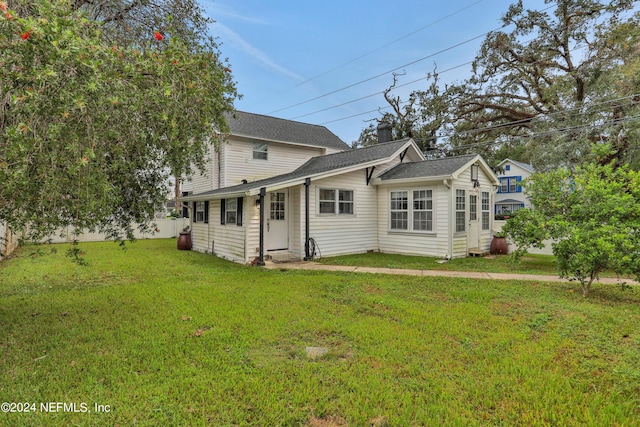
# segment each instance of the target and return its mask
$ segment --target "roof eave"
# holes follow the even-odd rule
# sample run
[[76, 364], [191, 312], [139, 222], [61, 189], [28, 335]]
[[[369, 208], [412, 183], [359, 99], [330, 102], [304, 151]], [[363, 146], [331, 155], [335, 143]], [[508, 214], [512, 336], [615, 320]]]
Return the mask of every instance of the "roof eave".
[[438, 176], [415, 177], [411, 178], [398, 178], [388, 179], [374, 178], [371, 182], [375, 185], [396, 184], [409, 183], [439, 181], [453, 179], [453, 175], [440, 175]]

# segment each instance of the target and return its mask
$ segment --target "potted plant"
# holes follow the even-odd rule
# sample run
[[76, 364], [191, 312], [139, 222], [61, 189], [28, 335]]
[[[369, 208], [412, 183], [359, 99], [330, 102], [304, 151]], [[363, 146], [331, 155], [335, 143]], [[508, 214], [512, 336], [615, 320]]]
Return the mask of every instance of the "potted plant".
[[502, 232], [497, 232], [493, 237], [492, 241], [490, 245], [490, 254], [508, 254], [508, 243], [506, 238], [506, 234]]

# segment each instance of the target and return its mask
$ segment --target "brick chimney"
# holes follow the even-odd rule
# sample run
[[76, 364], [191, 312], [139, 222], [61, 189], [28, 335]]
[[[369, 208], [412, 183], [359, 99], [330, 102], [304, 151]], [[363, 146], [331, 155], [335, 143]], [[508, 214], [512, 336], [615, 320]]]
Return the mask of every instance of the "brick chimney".
[[393, 129], [392, 125], [385, 121], [381, 121], [378, 126], [377, 128], [378, 138], [378, 143], [383, 143], [392, 141], [392, 129]]

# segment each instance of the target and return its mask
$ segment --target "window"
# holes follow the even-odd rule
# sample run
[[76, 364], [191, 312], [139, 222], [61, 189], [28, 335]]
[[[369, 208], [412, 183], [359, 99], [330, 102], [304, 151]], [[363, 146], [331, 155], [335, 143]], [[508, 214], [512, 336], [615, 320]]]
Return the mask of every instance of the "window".
[[194, 223], [201, 222], [208, 223], [209, 219], [209, 201], [203, 201], [201, 202], [193, 202], [193, 212], [192, 210], [193, 219], [192, 217]]
[[354, 214], [354, 192], [351, 190], [329, 189], [319, 189], [319, 214], [335, 214], [337, 213], [341, 215], [346, 214], [350, 215]]
[[510, 165], [505, 165], [505, 169], [506, 171], [510, 171]]
[[390, 191], [390, 228], [393, 230], [408, 230], [408, 191]]
[[432, 190], [415, 190], [413, 193], [413, 231], [433, 231], [433, 209]]
[[338, 210], [339, 214], [354, 214], [354, 209], [353, 191], [342, 190], [338, 190], [339, 196], [338, 198], [339, 202], [339, 208]]
[[433, 204], [433, 190], [421, 189], [416, 190], [399, 190], [390, 192], [390, 202], [389, 229], [395, 231], [424, 232], [432, 232], [434, 228], [433, 217], [434, 213]]
[[326, 213], [331, 214], [335, 214], [335, 190], [320, 189], [319, 211], [321, 214]]
[[524, 203], [498, 203], [500, 202], [496, 203], [496, 208], [495, 213], [499, 215], [508, 215], [517, 211], [523, 208], [524, 208]]
[[225, 218], [225, 224], [236, 224], [237, 218], [237, 199], [226, 199], [224, 212]]
[[204, 202], [197, 202], [196, 205], [196, 222], [204, 222], [205, 213], [204, 206]]
[[268, 159], [268, 144], [264, 143], [254, 143], [253, 146], [253, 159], [266, 160]]
[[457, 189], [456, 192], [456, 232], [466, 232], [466, 218], [465, 214], [466, 204], [465, 205], [466, 199], [466, 190]]
[[234, 224], [238, 226], [242, 226], [243, 212], [243, 197], [234, 198], [224, 199], [221, 200], [220, 218], [220, 222], [222, 225], [227, 224]]
[[470, 205], [469, 207], [470, 221], [476, 221], [477, 219], [477, 195], [470, 195], [469, 203]]
[[522, 192], [522, 188], [520, 184], [522, 178], [520, 175], [515, 177], [506, 177], [500, 178], [500, 186], [497, 193], [513, 193]]
[[271, 193], [270, 198], [270, 220], [285, 220], [285, 193], [281, 192], [277, 192], [275, 193]]
[[482, 230], [489, 230], [490, 226], [490, 203], [489, 192], [482, 192], [481, 197], [482, 221]]

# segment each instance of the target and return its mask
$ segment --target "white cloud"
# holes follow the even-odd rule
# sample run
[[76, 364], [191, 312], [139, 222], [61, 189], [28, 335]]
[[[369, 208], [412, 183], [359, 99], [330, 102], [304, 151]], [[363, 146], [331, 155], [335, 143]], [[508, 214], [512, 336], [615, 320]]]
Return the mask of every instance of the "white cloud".
[[221, 37], [223, 41], [226, 41], [235, 47], [241, 50], [265, 66], [281, 74], [300, 81], [304, 81], [303, 77], [288, 69], [279, 65], [275, 62], [266, 54], [246, 41], [238, 34], [230, 28], [219, 22], [215, 22], [213, 25], [215, 35]]

